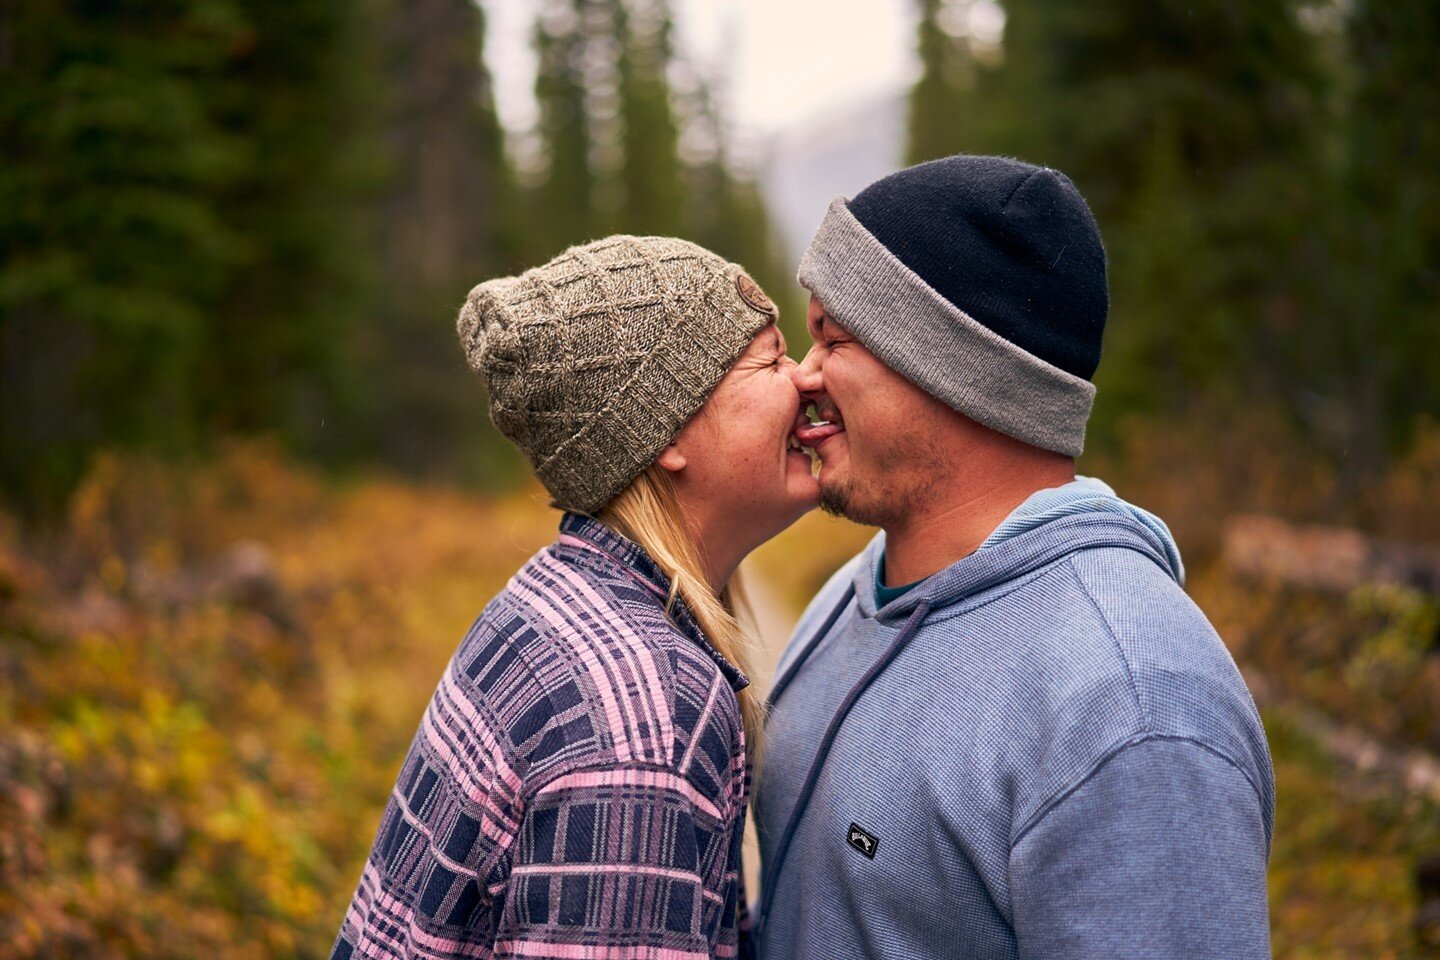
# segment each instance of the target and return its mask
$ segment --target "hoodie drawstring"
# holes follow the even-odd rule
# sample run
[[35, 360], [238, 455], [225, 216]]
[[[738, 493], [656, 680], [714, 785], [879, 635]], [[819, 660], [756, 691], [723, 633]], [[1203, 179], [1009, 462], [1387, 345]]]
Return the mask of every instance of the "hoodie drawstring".
[[768, 699], [766, 716], [791, 682], [798, 674], [809, 657], [833, 628], [839, 618], [849, 606], [850, 601], [855, 597], [855, 588], [852, 582], [848, 587], [823, 624], [812, 636], [783, 676], [777, 677]]
[[[762, 896], [755, 934], [759, 938], [775, 896], [775, 884], [789, 847], [839, 729], [854, 704], [914, 636], [930, 611], [929, 602], [921, 601], [906, 621], [899, 633], [880, 657], [855, 684], [840, 704], [825, 731], [811, 765], [802, 784], [770, 865], [762, 882]], [[817, 643], [818, 638], [806, 649], [786, 680], [798, 673], [798, 668]], [[772, 703], [784, 689], [781, 685], [772, 696]], [[823, 637], [831, 624], [817, 636]]]

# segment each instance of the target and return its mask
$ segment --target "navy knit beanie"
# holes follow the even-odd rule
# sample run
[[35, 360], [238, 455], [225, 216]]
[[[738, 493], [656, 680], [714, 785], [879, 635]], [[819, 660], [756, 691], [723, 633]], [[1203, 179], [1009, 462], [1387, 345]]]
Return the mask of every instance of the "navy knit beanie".
[[1090, 380], [1098, 364], [1108, 305], [1105, 252], [1093, 214], [1069, 179], [1057, 171], [1006, 158], [958, 155], [914, 166], [874, 182], [851, 200], [833, 200], [800, 264], [798, 282], [815, 294], [829, 315], [883, 362], [954, 409], [995, 430], [1038, 447], [1073, 456], [1080, 454], [1095, 390]]

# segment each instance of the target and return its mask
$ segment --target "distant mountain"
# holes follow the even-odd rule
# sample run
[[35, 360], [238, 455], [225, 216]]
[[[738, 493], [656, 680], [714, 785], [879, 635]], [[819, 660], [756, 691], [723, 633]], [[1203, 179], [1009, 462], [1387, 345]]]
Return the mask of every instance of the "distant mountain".
[[824, 112], [774, 137], [760, 164], [760, 181], [770, 210], [793, 264], [797, 263], [830, 201], [837, 195], [852, 196], [874, 180], [898, 168], [903, 157], [906, 105], [904, 92], [893, 92]]

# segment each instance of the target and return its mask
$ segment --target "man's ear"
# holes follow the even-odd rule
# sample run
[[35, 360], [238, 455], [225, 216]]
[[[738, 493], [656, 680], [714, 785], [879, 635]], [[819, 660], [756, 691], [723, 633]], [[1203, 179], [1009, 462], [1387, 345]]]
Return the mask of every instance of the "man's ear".
[[687, 465], [687, 460], [685, 456], [675, 444], [672, 443], [663, 448], [656, 460], [661, 467], [672, 473], [680, 473]]

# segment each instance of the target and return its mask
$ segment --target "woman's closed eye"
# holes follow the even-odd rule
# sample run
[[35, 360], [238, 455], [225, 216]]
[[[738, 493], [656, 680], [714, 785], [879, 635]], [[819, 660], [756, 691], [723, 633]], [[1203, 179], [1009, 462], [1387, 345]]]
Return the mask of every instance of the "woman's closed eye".
[[767, 365], [772, 369], [782, 369], [789, 359], [783, 338], [776, 327], [773, 340], [768, 346], [770, 354], [770, 361]]

